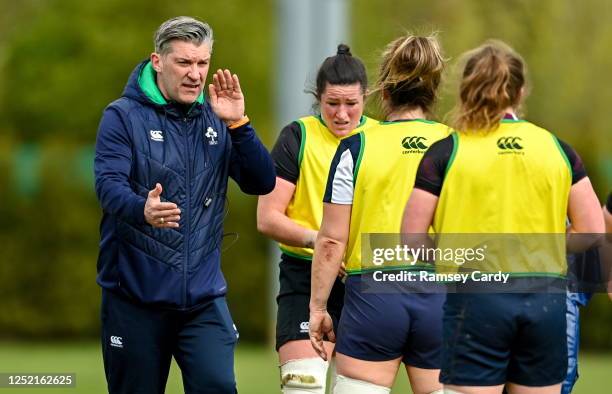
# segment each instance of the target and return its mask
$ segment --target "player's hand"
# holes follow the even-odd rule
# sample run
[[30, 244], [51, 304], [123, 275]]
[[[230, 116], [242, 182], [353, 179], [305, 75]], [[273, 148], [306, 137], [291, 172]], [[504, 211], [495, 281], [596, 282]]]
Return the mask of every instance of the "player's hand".
[[245, 116], [245, 106], [243, 93], [242, 92], [237, 74], [231, 74], [228, 69], [223, 70], [219, 69], [213, 75], [213, 83], [209, 85], [210, 104], [215, 114], [223, 121], [227, 124], [231, 124], [240, 120]]
[[333, 330], [333, 323], [328, 311], [310, 311], [309, 328], [309, 335], [312, 347], [315, 351], [323, 360], [327, 361], [328, 357], [323, 343], [325, 336], [331, 342], [335, 342], [335, 334]]
[[179, 226], [180, 215], [181, 211], [175, 203], [167, 202], [161, 202], [160, 197], [162, 190], [162, 185], [156, 182], [156, 187], [149, 192], [144, 208], [144, 214], [146, 222], [152, 226], [158, 228], [178, 228]]
[[346, 269], [346, 265], [344, 261], [342, 261], [338, 274], [338, 278], [344, 281], [347, 275]]
[[304, 242], [303, 240], [304, 247], [312, 249], [314, 249], [317, 236], [318, 236], [318, 231], [310, 229], [307, 229], [306, 232]]

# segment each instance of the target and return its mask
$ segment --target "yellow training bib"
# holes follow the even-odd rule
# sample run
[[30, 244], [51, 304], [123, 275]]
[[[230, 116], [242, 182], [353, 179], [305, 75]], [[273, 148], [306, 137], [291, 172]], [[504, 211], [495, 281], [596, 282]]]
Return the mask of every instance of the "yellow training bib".
[[[298, 119], [301, 130], [301, 140], [300, 153], [298, 158], [299, 174], [294, 195], [287, 208], [286, 215], [298, 224], [306, 228], [318, 231], [322, 220], [323, 204], [323, 196], [331, 161], [341, 140], [378, 123], [376, 120], [363, 116], [358, 127], [346, 136], [341, 138], [334, 135], [319, 116], [309, 116]], [[310, 248], [298, 247], [286, 245], [281, 243], [280, 248], [285, 254], [295, 257], [311, 260], [314, 251]]]

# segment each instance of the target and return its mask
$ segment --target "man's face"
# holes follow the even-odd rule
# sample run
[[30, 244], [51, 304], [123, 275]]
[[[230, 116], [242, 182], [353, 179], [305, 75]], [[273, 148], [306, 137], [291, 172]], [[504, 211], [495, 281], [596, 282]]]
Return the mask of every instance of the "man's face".
[[167, 100], [171, 100], [183, 104], [192, 104], [198, 97], [204, 88], [210, 62], [211, 52], [210, 44], [205, 42], [198, 46], [192, 43], [179, 40], [173, 40], [170, 44], [170, 51], [164, 55], [153, 53], [151, 56], [152, 65], [157, 72], [157, 84], [161, 92]]

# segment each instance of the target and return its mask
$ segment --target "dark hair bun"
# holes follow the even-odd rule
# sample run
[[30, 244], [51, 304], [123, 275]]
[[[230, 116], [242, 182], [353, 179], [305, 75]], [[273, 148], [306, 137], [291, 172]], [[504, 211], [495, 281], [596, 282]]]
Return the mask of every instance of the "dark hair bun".
[[322, 95], [325, 91], [327, 84], [334, 85], [350, 85], [356, 83], [360, 83], [361, 93], [365, 94], [367, 87], [367, 77], [365, 67], [360, 59], [352, 55], [349, 47], [345, 44], [340, 44], [337, 48], [337, 52], [334, 56], [330, 56], [325, 59], [317, 71], [316, 82], [316, 87], [313, 93], [319, 101]]
[[350, 47], [345, 44], [339, 44], [337, 48], [337, 55], [343, 55], [352, 56], [351, 52], [350, 51]]

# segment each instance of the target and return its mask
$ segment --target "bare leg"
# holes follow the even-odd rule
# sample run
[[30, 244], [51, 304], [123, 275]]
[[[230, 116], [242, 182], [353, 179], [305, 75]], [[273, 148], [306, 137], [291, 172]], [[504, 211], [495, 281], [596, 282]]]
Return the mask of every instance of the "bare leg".
[[442, 389], [442, 385], [439, 381], [440, 369], [425, 369], [412, 366], [406, 365], [406, 369], [413, 393], [416, 394], [428, 394], [436, 391]]
[[354, 379], [360, 380], [384, 387], [392, 387], [401, 359], [402, 358], [386, 361], [370, 361], [360, 360], [337, 352], [336, 357], [338, 375], [345, 376]]
[[506, 385], [509, 394], [559, 394], [561, 391], [561, 383], [549, 386], [537, 387], [533, 387], [521, 385], [514, 383], [509, 383]]
[[453, 394], [499, 394], [503, 392], [504, 385], [490, 386], [466, 386], [448, 385], [444, 385], [444, 391], [446, 394], [447, 390]]
[[[296, 340], [287, 342], [280, 347], [278, 351], [280, 364], [284, 364], [288, 361], [298, 359], [319, 357], [312, 347], [310, 340], [306, 339], [307, 340]], [[335, 344], [330, 342], [323, 342], [328, 355], [333, 354]]]
[[[296, 340], [285, 343], [279, 350], [279, 355], [281, 378], [281, 390], [283, 394], [324, 394], [326, 390], [327, 373], [329, 364], [318, 356], [313, 349], [309, 340]], [[329, 342], [325, 342], [326, 351], [332, 355], [334, 344]]]

